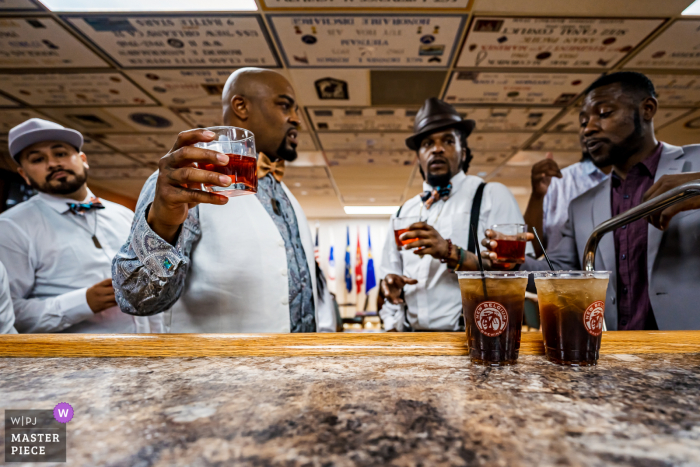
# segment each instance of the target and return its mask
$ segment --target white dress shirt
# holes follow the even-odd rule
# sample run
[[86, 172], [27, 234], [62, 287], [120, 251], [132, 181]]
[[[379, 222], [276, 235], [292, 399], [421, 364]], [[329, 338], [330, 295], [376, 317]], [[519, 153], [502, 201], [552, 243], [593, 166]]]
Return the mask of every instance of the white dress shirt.
[[[390, 224], [382, 256], [381, 277], [391, 274], [404, 275], [418, 280], [417, 284], [404, 286], [408, 322], [414, 330], [431, 330], [454, 331], [459, 330], [459, 318], [462, 313], [462, 304], [457, 275], [448, 270], [447, 266], [428, 254], [422, 258], [414, 253], [415, 250], [397, 250], [394, 233]], [[443, 238], [451, 240], [454, 245], [467, 249], [472, 203], [477, 188], [483, 182], [481, 178], [460, 173], [451, 178], [452, 190], [448, 199], [433, 203], [429, 210], [425, 208], [419, 195], [408, 200], [400, 210], [400, 217], [420, 216], [436, 229]], [[483, 240], [485, 230], [495, 224], [506, 223], [524, 223], [518, 204], [508, 188], [499, 183], [488, 183], [484, 190], [477, 231], [478, 241]], [[386, 302], [380, 312], [386, 329], [403, 330], [403, 307]], [[432, 190], [431, 186], [424, 182], [425, 191]], [[528, 244], [528, 252], [532, 252], [532, 246]]]
[[0, 334], [13, 334], [17, 333], [14, 327], [14, 322], [15, 320], [13, 307], [11, 299], [6, 269], [0, 261]]
[[562, 231], [568, 218], [568, 209], [572, 200], [600, 183], [607, 178], [607, 175], [595, 166], [592, 161], [586, 160], [567, 167], [561, 170], [562, 178], [553, 177], [543, 201], [543, 231], [548, 251], [553, 250], [562, 238]]
[[[0, 214], [0, 259], [8, 268], [10, 289], [15, 313], [15, 328], [21, 333], [84, 332], [89, 333], [146, 332], [150, 330], [148, 319], [124, 314], [115, 306], [94, 314], [87, 303], [86, 292], [88, 288], [103, 280], [111, 277], [111, 261], [129, 234], [133, 213], [126, 207], [101, 199], [105, 209], [93, 209], [80, 216], [69, 211], [68, 199], [40, 193], [32, 198]], [[94, 234], [103, 248], [97, 248], [92, 238]], [[94, 195], [88, 190], [87, 202]]]

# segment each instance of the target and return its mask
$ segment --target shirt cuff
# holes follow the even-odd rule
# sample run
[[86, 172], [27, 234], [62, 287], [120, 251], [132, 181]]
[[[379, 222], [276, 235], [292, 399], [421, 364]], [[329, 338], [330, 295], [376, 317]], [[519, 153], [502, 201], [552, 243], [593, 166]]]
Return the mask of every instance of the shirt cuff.
[[146, 219], [150, 208], [150, 204], [142, 216], [137, 219], [133, 229], [131, 243], [131, 247], [140, 262], [152, 273], [159, 277], [167, 278], [172, 277], [179, 266], [185, 259], [181, 249], [182, 231], [178, 236], [178, 240], [175, 246], [164, 240], [156, 233], [151, 228]]
[[393, 329], [399, 332], [403, 331], [404, 318], [403, 305], [396, 305], [389, 302], [385, 302], [379, 312], [380, 315], [384, 324], [384, 329], [388, 331]]
[[63, 318], [64, 324], [73, 325], [95, 316], [93, 312], [88, 305], [86, 296], [87, 288], [82, 288], [61, 295], [56, 298], [59, 311]]

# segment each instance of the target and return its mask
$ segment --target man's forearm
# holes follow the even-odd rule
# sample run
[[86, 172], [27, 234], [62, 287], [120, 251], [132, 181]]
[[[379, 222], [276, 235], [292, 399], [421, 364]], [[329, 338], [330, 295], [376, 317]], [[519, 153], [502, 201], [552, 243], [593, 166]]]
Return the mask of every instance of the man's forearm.
[[[530, 197], [524, 216], [524, 220], [531, 232], [533, 227], [537, 229], [538, 234], [546, 249], [546, 240], [543, 235], [543, 223], [544, 211], [543, 207], [544, 201], [544, 197], [533, 194]], [[537, 257], [541, 256], [543, 252], [538, 242], [532, 242], [535, 253]]]

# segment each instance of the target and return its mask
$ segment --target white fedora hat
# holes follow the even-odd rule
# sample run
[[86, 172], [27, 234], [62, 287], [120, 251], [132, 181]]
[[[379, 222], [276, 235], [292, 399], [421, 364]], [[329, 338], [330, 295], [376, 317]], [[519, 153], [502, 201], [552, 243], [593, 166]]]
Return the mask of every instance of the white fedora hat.
[[20, 154], [24, 149], [38, 142], [51, 141], [59, 141], [67, 143], [73, 146], [80, 151], [84, 141], [82, 134], [76, 130], [66, 128], [59, 124], [49, 121], [37, 118], [32, 118], [16, 126], [9, 131], [9, 139], [8, 144], [11, 156], [17, 161]]

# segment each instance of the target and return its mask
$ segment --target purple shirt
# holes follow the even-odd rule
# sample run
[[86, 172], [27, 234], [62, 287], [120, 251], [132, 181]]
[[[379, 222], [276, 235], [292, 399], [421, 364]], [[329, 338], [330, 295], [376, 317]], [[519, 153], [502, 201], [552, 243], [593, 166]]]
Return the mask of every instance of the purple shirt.
[[[648, 293], [647, 254], [648, 220], [640, 219], [614, 231], [614, 241], [617, 266], [618, 330], [634, 330], [657, 329]], [[663, 146], [660, 142], [653, 154], [631, 168], [624, 181], [613, 170], [612, 175], [611, 207], [613, 216], [620, 214], [642, 203], [643, 194], [653, 185]]]

